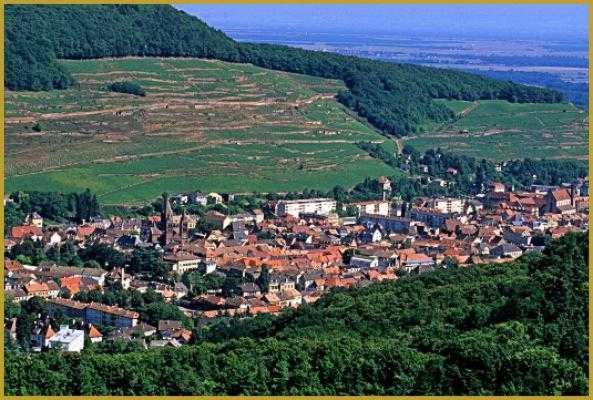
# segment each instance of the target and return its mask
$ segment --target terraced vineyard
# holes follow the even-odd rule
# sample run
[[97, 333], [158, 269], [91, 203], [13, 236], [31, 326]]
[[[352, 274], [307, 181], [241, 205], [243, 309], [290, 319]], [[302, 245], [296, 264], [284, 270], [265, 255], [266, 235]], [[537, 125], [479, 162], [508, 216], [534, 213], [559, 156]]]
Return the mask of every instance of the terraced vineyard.
[[[267, 70], [248, 65], [196, 59], [125, 58], [84, 61], [64, 61], [63, 65], [74, 74], [79, 86], [73, 89], [47, 92], [7, 92], [5, 98], [5, 150], [6, 191], [23, 190], [50, 190], [71, 191], [91, 188], [105, 204], [135, 204], [156, 197], [164, 190], [174, 191], [205, 190], [242, 192], [253, 191], [283, 191], [309, 188], [328, 189], [338, 184], [348, 187], [367, 177], [394, 173], [392, 169], [361, 151], [353, 144], [360, 140], [382, 142], [388, 140], [354, 116], [334, 99], [336, 93], [344, 88], [341, 82]], [[109, 82], [122, 80], [137, 82], [147, 91], [145, 97], [109, 92], [105, 88]]]
[[406, 142], [421, 151], [439, 147], [444, 150], [497, 161], [527, 157], [536, 158], [559, 158], [588, 159], [588, 114], [570, 104], [519, 104], [496, 100], [472, 102], [460, 101], [443, 101], [460, 116], [454, 123], [438, 127], [429, 127], [424, 133], [404, 138]]

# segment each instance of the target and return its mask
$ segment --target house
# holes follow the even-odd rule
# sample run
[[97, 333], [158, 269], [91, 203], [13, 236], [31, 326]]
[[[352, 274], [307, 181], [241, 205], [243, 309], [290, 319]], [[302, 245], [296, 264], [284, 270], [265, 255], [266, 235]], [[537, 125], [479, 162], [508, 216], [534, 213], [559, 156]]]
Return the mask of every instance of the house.
[[208, 201], [208, 196], [202, 193], [198, 192], [196, 192], [189, 196], [189, 202], [193, 204], [204, 206], [206, 206]]
[[569, 190], [563, 188], [551, 190], [548, 191], [544, 198], [544, 205], [542, 206], [543, 210], [540, 210], [540, 214], [547, 213], [572, 214], [576, 213], [575, 192], [574, 184]]
[[49, 232], [45, 238], [45, 241], [48, 245], [53, 246], [58, 246], [62, 243], [63, 239], [61, 234], [59, 232], [55, 231], [53, 232]]
[[186, 285], [182, 282], [176, 282], [173, 286], [173, 290], [177, 299], [181, 299], [189, 293], [189, 290]]
[[464, 210], [464, 214], [468, 215], [472, 214], [476, 214], [480, 211], [483, 210], [483, 205], [480, 201], [476, 200], [470, 200], [465, 203]]
[[417, 253], [407, 252], [399, 255], [400, 267], [406, 271], [411, 272], [415, 269], [420, 267], [423, 268], [432, 268], [435, 264], [434, 260], [430, 257], [422, 253]]
[[187, 204], [189, 201], [189, 196], [184, 194], [178, 194], [174, 196], [173, 197], [173, 202], [177, 203], [178, 204]]
[[204, 221], [208, 223], [213, 225], [217, 229], [223, 230], [231, 224], [232, 220], [228, 216], [217, 211], [212, 210], [208, 211], [204, 217]]
[[30, 336], [30, 340], [31, 348], [35, 351], [41, 351], [41, 349], [48, 348], [50, 345], [49, 340], [56, 335], [50, 324], [40, 324], [33, 329]]
[[464, 200], [459, 198], [452, 198], [448, 197], [446, 198], [436, 198], [432, 200], [432, 207], [437, 210], [443, 213], [453, 214], [454, 213], [462, 213], [464, 210]]
[[199, 268], [201, 260], [202, 259], [190, 253], [184, 252], [177, 252], [179, 253], [165, 255], [163, 258], [164, 262], [170, 266], [172, 271], [177, 273], [181, 275], [188, 271], [195, 270]]
[[94, 325], [90, 324], [89, 323], [88, 330], [88, 336], [89, 338], [92, 343], [98, 343], [102, 342], [103, 335], [101, 333]]
[[295, 289], [297, 283], [291, 279], [288, 275], [274, 273], [270, 275], [270, 280], [268, 290], [269, 293], [275, 293], [286, 290]]
[[132, 281], [132, 274], [126, 274], [124, 268], [121, 268], [114, 268], [106, 277], [106, 283], [110, 285], [115, 285], [113, 284], [119, 283], [124, 290], [129, 289]]
[[60, 287], [53, 281], [43, 282], [38, 282], [32, 281], [24, 286], [24, 288], [28, 296], [33, 297], [35, 296], [44, 298], [48, 298], [57, 297], [60, 291]]
[[88, 224], [85, 224], [76, 228], [76, 235], [81, 238], [86, 238], [92, 235], [96, 230], [96, 226]]
[[88, 277], [96, 281], [98, 285], [103, 286], [105, 282], [105, 278], [108, 272], [99, 268], [86, 268], [72, 267], [58, 266], [52, 263], [41, 262], [35, 273], [37, 276], [46, 280], [60, 279], [69, 276], [79, 276]]
[[264, 212], [260, 209], [255, 209], [251, 211], [254, 217], [254, 222], [257, 224], [259, 224], [263, 222], [265, 218]]
[[358, 211], [358, 215], [366, 214], [386, 216], [390, 215], [389, 214], [389, 201], [384, 201], [378, 200], [380, 201], [363, 201], [350, 204], [355, 207]]
[[373, 268], [377, 268], [379, 265], [379, 261], [377, 257], [371, 256], [370, 257], [359, 255], [355, 255], [351, 257], [349, 264], [351, 267], [355, 267], [361, 269], [367, 270]]
[[506, 242], [511, 243], [518, 246], [527, 246], [531, 245], [532, 235], [528, 227], [520, 226], [515, 226], [506, 230], [503, 234], [503, 238]]
[[182, 327], [182, 323], [181, 321], [173, 320], [159, 320], [157, 330], [158, 328], [158, 332], [162, 333], [168, 331], [172, 331], [176, 329], [181, 329]]
[[245, 224], [243, 220], [235, 220], [237, 221], [233, 221], [232, 225], [233, 233], [233, 239], [239, 242], [246, 240], [248, 233], [246, 229]]
[[20, 226], [14, 226], [11, 228], [10, 235], [13, 239], [23, 239], [28, 238], [35, 241], [42, 239], [43, 233], [41, 228], [33, 225], [24, 225]]
[[[70, 276], [66, 277], [59, 278], [60, 284], [60, 293], [69, 293], [71, 297], [81, 291], [101, 290], [101, 288], [96, 281], [91, 278], [82, 276]], [[126, 289], [126, 287], [123, 288]]]
[[241, 295], [247, 298], [250, 297], [257, 297], [261, 295], [260, 289], [258, 285], [248, 282], [250, 283], [246, 283], [239, 285], [239, 291]]
[[511, 243], [503, 243], [490, 250], [490, 255], [496, 257], [500, 258], [507, 257], [514, 258], [518, 257], [522, 255], [522, 250], [517, 246]]
[[383, 176], [382, 176], [378, 178], [378, 182], [384, 192], [391, 192], [392, 190], [391, 182], [387, 177]]
[[489, 185], [489, 191], [493, 193], [504, 193], [505, 191], [505, 186], [503, 183], [497, 182], [491, 182]]
[[139, 322], [136, 326], [125, 328], [123, 329], [126, 329], [130, 331], [133, 335], [140, 337], [149, 337], [155, 335], [157, 332], [157, 328], [151, 325], [144, 322]]
[[213, 204], [223, 204], [224, 202], [223, 196], [217, 193], [213, 192], [212, 192], [207, 195], [207, 199], [211, 200]]
[[4, 261], [4, 266], [5, 276], [8, 277], [12, 276], [12, 274], [22, 271], [23, 271], [23, 266], [20, 262], [16, 260], [12, 260], [5, 258]]
[[388, 217], [377, 215], [362, 215], [359, 219], [359, 223], [364, 226], [368, 228], [372, 227], [376, 225], [380, 227], [383, 231], [387, 232], [402, 233], [408, 233], [410, 228], [410, 219], [398, 217]]
[[323, 271], [319, 270], [311, 270], [309, 271], [305, 271], [304, 273], [300, 274], [298, 280], [297, 285], [299, 290], [305, 290], [309, 289], [313, 287], [317, 287], [317, 282], [323, 278]]
[[302, 296], [297, 290], [293, 288], [294, 289], [289, 289], [283, 290], [278, 293], [279, 303], [280, 307], [284, 308], [285, 307], [290, 307], [295, 308], [302, 304]]
[[444, 227], [446, 221], [449, 217], [449, 214], [442, 213], [438, 210], [432, 208], [420, 207], [413, 207], [410, 213], [410, 217], [412, 220], [421, 222], [427, 225], [432, 228], [437, 228]]
[[209, 274], [215, 272], [217, 268], [217, 266], [216, 262], [212, 261], [202, 261], [200, 264], [200, 270], [204, 275]]
[[177, 341], [178, 343], [183, 344], [187, 344], [191, 341], [192, 337], [192, 332], [189, 330], [182, 328], [178, 329], [176, 329], [171, 332], [171, 338]]
[[176, 339], [172, 338], [168, 339], [158, 340], [154, 340], [150, 341], [149, 347], [152, 348], [159, 348], [170, 347], [177, 348], [183, 346]]
[[377, 224], [376, 226], [370, 229], [368, 229], [362, 232], [359, 236], [359, 238], [360, 242], [365, 243], [376, 243], [380, 242], [383, 238], [383, 234], [380, 228]]
[[43, 226], [43, 218], [36, 212], [34, 212], [26, 217], [26, 222], [33, 226], [40, 228], [44, 227]]
[[54, 349], [58, 349], [63, 351], [72, 352], [79, 352], [83, 350], [84, 346], [84, 330], [79, 330], [71, 329], [67, 326], [61, 326], [60, 330], [51, 337], [48, 342], [48, 347]]

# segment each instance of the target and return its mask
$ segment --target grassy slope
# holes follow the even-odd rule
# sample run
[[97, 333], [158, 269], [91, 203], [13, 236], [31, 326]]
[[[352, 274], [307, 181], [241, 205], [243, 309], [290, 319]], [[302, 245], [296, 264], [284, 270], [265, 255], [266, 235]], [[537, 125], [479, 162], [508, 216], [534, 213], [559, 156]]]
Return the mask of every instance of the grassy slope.
[[[154, 197], [163, 191], [211, 190], [222, 191], [283, 191], [307, 188], [328, 189], [337, 184], [349, 186], [367, 177], [394, 173], [389, 167], [369, 157], [352, 143], [362, 140], [385, 142], [385, 138], [358, 120], [332, 98], [343, 86], [341, 82], [267, 70], [248, 65], [196, 59], [128, 59], [84, 61], [66, 61], [62, 63], [74, 75], [80, 86], [64, 91], [38, 92], [6, 92], [6, 191], [36, 189], [69, 191], [89, 188], [97, 192], [104, 203], [138, 203]], [[110, 93], [102, 89], [106, 83], [114, 80], [132, 80], [141, 84], [147, 91], [147, 97]], [[32, 129], [37, 122], [42, 132]]]
[[450, 108], [461, 116], [456, 122], [442, 126], [434, 126], [427, 129], [425, 133], [405, 138], [406, 142], [423, 151], [427, 149], [440, 147], [445, 150], [482, 158], [501, 160], [530, 157], [535, 158], [573, 158], [586, 159], [588, 155], [588, 115], [571, 104], [515, 104], [499, 100], [472, 102], [461, 101], [444, 101]]

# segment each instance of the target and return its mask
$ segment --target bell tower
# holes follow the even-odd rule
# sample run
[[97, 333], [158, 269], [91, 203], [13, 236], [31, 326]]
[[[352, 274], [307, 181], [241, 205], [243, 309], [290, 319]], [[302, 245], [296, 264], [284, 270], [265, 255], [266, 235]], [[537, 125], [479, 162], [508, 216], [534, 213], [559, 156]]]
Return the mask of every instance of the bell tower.
[[161, 241], [163, 245], [167, 245], [171, 242], [172, 236], [171, 225], [172, 210], [169, 198], [167, 193], [162, 193], [163, 201], [161, 216], [161, 227], [163, 232], [161, 237]]

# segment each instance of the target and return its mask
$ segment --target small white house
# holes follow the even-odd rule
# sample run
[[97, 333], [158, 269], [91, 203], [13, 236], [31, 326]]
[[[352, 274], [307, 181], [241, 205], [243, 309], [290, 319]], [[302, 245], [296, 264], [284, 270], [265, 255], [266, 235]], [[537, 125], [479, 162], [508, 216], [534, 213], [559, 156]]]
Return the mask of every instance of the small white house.
[[79, 330], [71, 329], [66, 326], [61, 326], [60, 330], [52, 337], [49, 340], [49, 348], [59, 349], [63, 351], [74, 352], [80, 352], [84, 347], [84, 330]]
[[62, 237], [61, 236], [58, 232], [54, 232], [54, 233], [50, 235], [48, 243], [53, 246], [56, 245], [60, 245], [62, 241]]
[[197, 192], [192, 195], [191, 201], [195, 204], [205, 206], [207, 205], [208, 196], [202, 193]]

